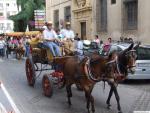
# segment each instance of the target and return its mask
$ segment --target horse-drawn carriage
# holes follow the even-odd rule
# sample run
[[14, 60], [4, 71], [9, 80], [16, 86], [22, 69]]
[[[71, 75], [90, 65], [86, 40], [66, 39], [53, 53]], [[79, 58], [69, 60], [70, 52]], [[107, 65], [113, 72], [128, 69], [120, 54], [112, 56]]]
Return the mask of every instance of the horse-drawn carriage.
[[[36, 79], [40, 76], [43, 71], [47, 71], [49, 70], [48, 74], [43, 75], [42, 84], [44, 95], [49, 97], [52, 96], [53, 88], [54, 84], [57, 88], [61, 89], [65, 85], [64, 76], [64, 75], [61, 69], [61, 61], [60, 63], [56, 63], [58, 58], [59, 61], [62, 58], [64, 60], [68, 58], [74, 57], [76, 54], [76, 52], [74, 52], [68, 49], [64, 48], [64, 46], [61, 46], [60, 49], [61, 53], [62, 51], [63, 56], [61, 57], [54, 57], [48, 48], [44, 46], [43, 41], [40, 39], [34, 38], [36, 39], [32, 39], [29, 43], [30, 43], [30, 54], [28, 58], [26, 60], [26, 65], [25, 63], [26, 71], [26, 75], [29, 86], [34, 86], [35, 84]], [[78, 84], [76, 84], [76, 86], [78, 90], [82, 90], [81, 86]], [[84, 54], [87, 54], [87, 49], [88, 51], [87, 47], [84, 52]], [[91, 52], [90, 55], [92, 54]], [[58, 68], [59, 66], [59, 70]]]
[[[85, 93], [86, 101], [87, 101], [87, 105], [88, 113], [91, 105], [91, 109], [93, 113], [95, 112], [94, 101], [92, 94], [91, 94], [95, 84], [98, 82], [103, 81], [108, 81], [109, 84], [111, 88], [108, 99], [107, 98], [107, 103], [108, 109], [110, 106], [110, 100], [114, 91], [116, 97], [118, 109], [118, 113], [122, 113], [116, 84], [117, 83], [116, 78], [120, 77], [115, 73], [120, 74], [128, 75], [127, 74], [128, 70], [132, 71], [132, 69], [135, 65], [135, 55], [133, 49], [133, 45], [135, 44], [131, 44], [127, 49], [116, 55], [118, 55], [118, 59], [111, 59], [112, 57], [117, 58], [112, 55], [111, 54], [111, 58], [107, 57], [103, 57], [99, 55], [93, 55], [93, 53], [91, 59], [85, 57], [81, 62], [78, 62], [78, 61], [75, 56], [71, 56], [53, 57], [53, 56], [47, 47], [41, 46], [42, 44], [39, 40], [35, 39], [30, 42], [30, 51], [31, 51], [29, 56], [26, 60], [25, 69], [26, 67], [26, 74], [28, 83], [30, 86], [34, 86], [37, 78], [42, 73], [40, 72], [50, 70], [49, 74], [44, 74], [42, 81], [42, 85], [44, 94], [46, 96], [51, 97], [53, 92], [53, 87], [54, 85], [58, 87], [59, 88], [63, 88], [64, 85], [66, 88], [68, 100], [68, 104], [71, 105], [71, 99], [72, 95], [71, 86], [72, 84], [76, 84], [79, 88], [82, 88]], [[58, 68], [60, 65], [61, 69], [59, 70]], [[61, 64], [63, 64], [63, 68], [62, 69]], [[39, 71], [39, 74], [35, 73]], [[106, 67], [108, 64], [108, 68]], [[50, 68], [47, 67], [49, 66]]]
[[4, 34], [4, 35], [6, 38], [6, 55], [8, 59], [8, 55], [12, 53], [15, 54], [16, 58], [17, 59], [21, 59], [21, 57], [23, 57], [25, 53], [25, 49], [24, 45], [25, 46], [23, 41], [19, 41], [22, 40], [27, 36], [34, 35], [36, 35], [40, 33], [39, 31], [31, 31], [27, 32], [13, 32]]
[[[34, 86], [35, 84], [36, 79], [41, 75], [42, 71], [47, 71], [49, 70], [51, 72], [46, 72], [49, 74], [45, 74], [43, 77], [42, 82], [43, 91], [45, 95], [49, 97], [52, 96], [53, 88], [54, 84], [57, 88], [62, 88], [64, 85], [64, 77], [62, 72], [60, 71], [62, 70], [58, 70], [57, 66], [54, 61], [58, 59], [56, 58], [60, 58], [58, 57], [54, 57], [48, 48], [44, 46], [43, 42], [38, 39], [34, 38], [36, 39], [33, 39], [29, 42], [30, 46], [30, 53], [29, 57], [27, 57], [25, 66], [26, 70], [26, 75], [29, 86]], [[70, 57], [68, 56], [61, 56], [64, 57]], [[62, 49], [62, 48], [63, 47], [59, 48]]]

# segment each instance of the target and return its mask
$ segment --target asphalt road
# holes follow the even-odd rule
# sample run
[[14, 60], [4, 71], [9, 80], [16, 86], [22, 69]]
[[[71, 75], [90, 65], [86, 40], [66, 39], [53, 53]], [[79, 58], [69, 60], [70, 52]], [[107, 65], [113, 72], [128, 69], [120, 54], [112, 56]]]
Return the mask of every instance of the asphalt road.
[[[67, 102], [66, 93], [65, 89], [57, 90], [59, 89], [54, 88], [54, 92], [52, 97], [50, 98], [45, 97], [42, 93], [41, 81], [42, 77], [38, 78], [36, 84], [34, 88], [28, 86], [25, 74], [25, 60], [21, 60], [19, 61], [12, 59], [0, 59], [0, 81], [2, 81], [15, 103], [19, 109], [21, 113], [87, 113], [85, 100], [84, 93], [76, 90], [76, 89], [73, 85], [72, 89], [73, 93], [72, 104], [73, 104], [69, 109]], [[150, 111], [150, 81], [147, 82], [143, 81], [137, 81], [131, 82], [131, 81], [124, 84], [119, 84], [118, 89], [120, 97], [120, 101], [123, 113], [133, 113], [134, 110]], [[109, 90], [109, 86], [107, 84], [105, 90], [103, 90], [103, 83], [98, 83], [95, 87], [92, 93], [95, 99], [96, 113], [117, 113], [117, 106], [115, 98], [113, 97], [111, 101], [112, 107], [111, 111], [107, 109], [105, 102], [107, 98]], [[1, 95], [0, 98], [0, 102], [4, 101]], [[42, 75], [44, 74], [43, 72]]]

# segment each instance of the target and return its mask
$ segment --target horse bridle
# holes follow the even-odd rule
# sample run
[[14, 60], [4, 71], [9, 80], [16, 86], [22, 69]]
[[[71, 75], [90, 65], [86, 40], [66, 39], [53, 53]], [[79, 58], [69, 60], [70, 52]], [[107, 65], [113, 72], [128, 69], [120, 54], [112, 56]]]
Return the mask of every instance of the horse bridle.
[[[90, 63], [90, 59], [88, 56], [88, 61], [87, 59], [86, 64], [84, 68], [84, 69], [86, 73], [86, 77], [87, 75], [88, 79], [93, 81], [94, 82], [98, 82], [102, 80], [103, 79], [98, 79], [94, 77], [91, 71]], [[119, 63], [118, 58], [114, 60], [108, 62], [107, 64], [116, 62], [117, 71], [120, 76], [122, 74], [119, 67], [120, 64]], [[127, 52], [126, 51], [126, 55], [130, 54], [131, 52], [135, 52], [135, 50], [131, 50]], [[127, 66], [127, 69], [127, 70], [133, 67], [135, 67], [135, 65], [131, 66]], [[126, 68], [123, 64], [122, 66], [125, 70]]]
[[[132, 55], [136, 50], [133, 49], [131, 50], [127, 52], [126, 51], [126, 56], [127, 56], [132, 53]], [[127, 66], [127, 69], [129, 69], [137, 66], [135, 65], [131, 65], [133, 66]], [[135, 57], [133, 55], [131, 56]]]
[[[117, 68], [118, 73], [121, 74], [122, 74], [120, 70], [120, 66], [119, 68], [120, 65], [124, 70], [130, 70], [130, 68], [137, 67], [135, 65], [129, 66], [127, 64], [127, 67], [120, 63], [119, 62], [117, 58], [116, 62]], [[125, 56], [126, 56], [132, 52], [135, 52], [135, 50], [131, 49], [133, 50], [131, 50], [127, 52], [126, 52]], [[124, 72], [123, 74], [125, 74]]]

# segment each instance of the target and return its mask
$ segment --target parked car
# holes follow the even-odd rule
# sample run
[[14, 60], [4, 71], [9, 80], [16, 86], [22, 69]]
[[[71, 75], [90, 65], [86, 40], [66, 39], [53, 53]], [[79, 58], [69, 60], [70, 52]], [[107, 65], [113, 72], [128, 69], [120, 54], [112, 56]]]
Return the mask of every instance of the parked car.
[[[147, 45], [143, 46], [145, 45], [140, 45], [137, 49], [136, 51], [137, 55], [136, 65], [135, 72], [134, 74], [129, 73], [127, 79], [150, 79], [150, 46], [145, 46]], [[119, 52], [120, 51], [121, 51], [125, 49], [130, 45], [128, 44], [116, 44], [118, 43], [114, 44], [111, 45], [109, 50], [107, 54], [106, 53], [102, 51], [101, 55], [107, 56], [105, 55], [107, 55], [111, 52], [115, 50]]]

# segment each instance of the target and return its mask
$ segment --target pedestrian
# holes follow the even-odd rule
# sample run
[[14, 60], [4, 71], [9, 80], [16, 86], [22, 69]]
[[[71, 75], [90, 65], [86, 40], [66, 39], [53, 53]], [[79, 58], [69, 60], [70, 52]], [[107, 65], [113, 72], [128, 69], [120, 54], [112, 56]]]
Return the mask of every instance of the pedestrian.
[[98, 46], [100, 44], [100, 40], [98, 35], [95, 35], [94, 43], [95, 42], [96, 42]]
[[83, 54], [83, 41], [78, 37], [77, 39], [76, 37], [75, 43], [76, 41], [75, 46], [75, 48], [76, 54], [80, 62], [85, 56]]
[[79, 38], [79, 36], [77, 32], [74, 39], [74, 40], [78, 40]]
[[1, 36], [0, 39], [0, 56], [3, 57], [4, 57], [5, 53], [5, 42]]
[[57, 35], [55, 31], [53, 30], [52, 25], [53, 25], [51, 21], [50, 21], [48, 22], [47, 23], [47, 30], [46, 28], [43, 32], [44, 40], [44, 45], [48, 47], [49, 48], [51, 53], [52, 53], [54, 57], [61, 56], [62, 56], [60, 50], [59, 46], [54, 42], [60, 42], [60, 41], [57, 37]]
[[103, 51], [103, 47], [104, 45], [102, 40], [101, 39], [99, 46], [99, 52], [101, 55]]
[[30, 51], [30, 45], [27, 39], [25, 46], [25, 57], [29, 57]]
[[133, 43], [134, 42], [132, 38], [129, 38], [129, 43]]
[[78, 55], [83, 55], [83, 42], [82, 41], [79, 37], [75, 40], [77, 41], [76, 44], [75, 49]]
[[105, 42], [103, 49], [104, 47], [104, 55], [108, 55], [108, 53], [110, 49], [112, 41], [113, 40], [109, 37], [106, 43]]

